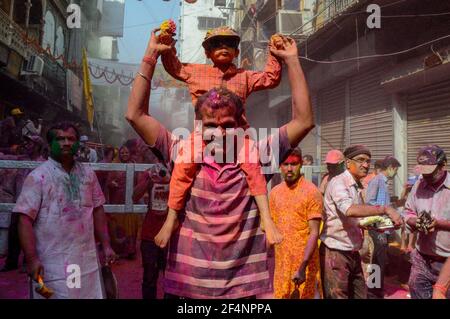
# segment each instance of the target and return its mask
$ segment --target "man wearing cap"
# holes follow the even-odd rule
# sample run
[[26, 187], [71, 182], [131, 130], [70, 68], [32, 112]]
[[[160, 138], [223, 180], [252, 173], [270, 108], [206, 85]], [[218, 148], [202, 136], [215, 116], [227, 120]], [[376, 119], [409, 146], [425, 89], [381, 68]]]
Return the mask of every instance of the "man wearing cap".
[[345, 160], [344, 156], [342, 152], [338, 150], [330, 150], [327, 154], [325, 161], [327, 168], [328, 173], [324, 175], [321, 183], [319, 189], [322, 194], [325, 194], [326, 187], [331, 179], [336, 176], [339, 175], [345, 171]]
[[320, 260], [324, 297], [328, 299], [357, 298], [367, 298], [367, 290], [361, 264], [361, 258], [359, 252], [363, 242], [363, 233], [359, 225], [359, 217], [387, 215], [397, 227], [403, 223], [399, 214], [392, 208], [388, 206], [373, 206], [365, 205], [362, 196], [362, 186], [361, 181], [367, 174], [370, 166], [371, 154], [370, 150], [364, 145], [355, 145], [349, 147], [344, 151], [346, 170], [341, 174], [333, 178], [329, 183], [326, 190], [324, 200], [324, 211], [323, 215], [324, 223], [321, 235]]
[[[206, 57], [212, 61], [214, 65], [182, 63], [177, 58], [175, 49], [169, 50], [162, 53], [162, 61], [165, 69], [170, 75], [176, 79], [187, 83], [192, 99], [194, 106], [199, 97], [213, 88], [225, 87], [240, 97], [244, 105], [247, 98], [252, 92], [277, 87], [281, 80], [281, 61], [269, 50], [267, 63], [264, 72], [250, 71], [235, 67], [233, 60], [239, 56], [239, 46], [240, 38], [236, 31], [228, 27], [224, 26], [208, 31], [202, 44]], [[242, 116], [243, 125], [247, 122], [244, 113]], [[273, 47], [271, 43], [269, 47]]]
[[[385, 206], [391, 206], [389, 191], [388, 186], [388, 181], [393, 179], [397, 174], [398, 168], [402, 166], [394, 156], [386, 156], [381, 163], [381, 172], [373, 178], [369, 183], [367, 188], [365, 200], [367, 204], [374, 206], [378, 205]], [[369, 298], [375, 299], [384, 297], [384, 284], [385, 266], [387, 257], [388, 241], [388, 232], [380, 232], [372, 229], [368, 231], [374, 245], [374, 247], [371, 257], [371, 264], [377, 264], [380, 268], [380, 282], [381, 286], [379, 287], [370, 288], [368, 292], [369, 294]]]
[[27, 136], [40, 135], [42, 128], [42, 121], [43, 120], [39, 119], [39, 124], [37, 128], [34, 123], [30, 119], [26, 119], [25, 117], [25, 113], [19, 108], [15, 108], [11, 110], [11, 116], [14, 118], [16, 131], [15, 132], [15, 139], [20, 140], [22, 136]]
[[[445, 168], [447, 161], [445, 152], [438, 145], [430, 145], [421, 149], [418, 154], [417, 160], [418, 164], [417, 169], [422, 177], [413, 187], [405, 205], [406, 219], [407, 225], [413, 229], [418, 230], [417, 240], [415, 249], [411, 254], [411, 260], [412, 266], [409, 281], [410, 292], [413, 299], [432, 299], [433, 287], [436, 282], [440, 271], [450, 254], [450, 176]], [[425, 227], [419, 227], [419, 215], [425, 212], [430, 216], [430, 222], [426, 223]], [[447, 299], [450, 296], [447, 292]]]

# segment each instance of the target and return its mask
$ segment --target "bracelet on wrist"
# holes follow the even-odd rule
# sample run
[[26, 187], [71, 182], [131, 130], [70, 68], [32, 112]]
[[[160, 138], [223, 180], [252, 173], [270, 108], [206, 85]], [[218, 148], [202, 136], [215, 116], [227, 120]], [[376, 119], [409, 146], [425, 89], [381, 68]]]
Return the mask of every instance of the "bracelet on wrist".
[[136, 73], [141, 76], [143, 78], [148, 82], [151, 83], [151, 80], [146, 76], [142, 73], [140, 72]]

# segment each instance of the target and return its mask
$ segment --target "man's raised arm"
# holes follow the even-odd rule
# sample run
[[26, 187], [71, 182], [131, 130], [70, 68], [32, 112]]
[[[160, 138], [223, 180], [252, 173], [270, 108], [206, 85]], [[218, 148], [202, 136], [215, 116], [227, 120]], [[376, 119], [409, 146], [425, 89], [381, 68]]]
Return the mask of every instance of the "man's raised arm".
[[125, 117], [135, 130], [148, 145], [154, 145], [158, 135], [160, 127], [160, 123], [154, 118], [149, 115], [149, 103], [151, 88], [151, 82], [159, 55], [166, 50], [171, 50], [171, 47], [166, 45], [158, 44], [155, 33], [158, 29], [152, 31], [149, 43], [146, 50], [144, 58], [141, 64], [139, 72], [136, 76], [129, 99], [127, 111]]
[[297, 45], [292, 38], [284, 38], [284, 50], [278, 50], [271, 47], [271, 52], [284, 60], [287, 66], [292, 98], [292, 120], [287, 125], [287, 133], [289, 141], [292, 147], [297, 147], [301, 141], [314, 127], [314, 119], [310, 100], [309, 91], [304, 74], [299, 61]]

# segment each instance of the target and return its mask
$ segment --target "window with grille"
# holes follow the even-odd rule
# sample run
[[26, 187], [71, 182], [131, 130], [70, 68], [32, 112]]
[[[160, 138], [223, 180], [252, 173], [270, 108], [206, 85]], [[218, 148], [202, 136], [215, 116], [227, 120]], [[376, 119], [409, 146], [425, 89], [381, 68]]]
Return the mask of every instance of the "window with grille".
[[198, 17], [198, 29], [201, 30], [207, 30], [216, 28], [222, 26], [226, 25], [226, 19], [213, 17]]

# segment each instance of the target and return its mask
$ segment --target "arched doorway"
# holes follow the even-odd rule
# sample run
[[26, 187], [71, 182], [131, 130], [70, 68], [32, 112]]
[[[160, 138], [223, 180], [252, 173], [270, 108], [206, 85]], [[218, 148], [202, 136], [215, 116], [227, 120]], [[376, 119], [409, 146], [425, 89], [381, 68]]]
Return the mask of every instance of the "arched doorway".
[[49, 9], [45, 14], [44, 19], [45, 22], [43, 30], [43, 35], [42, 46], [45, 50], [48, 46], [50, 49], [50, 53], [54, 55], [55, 40], [55, 36], [56, 22], [55, 18], [53, 14]]

